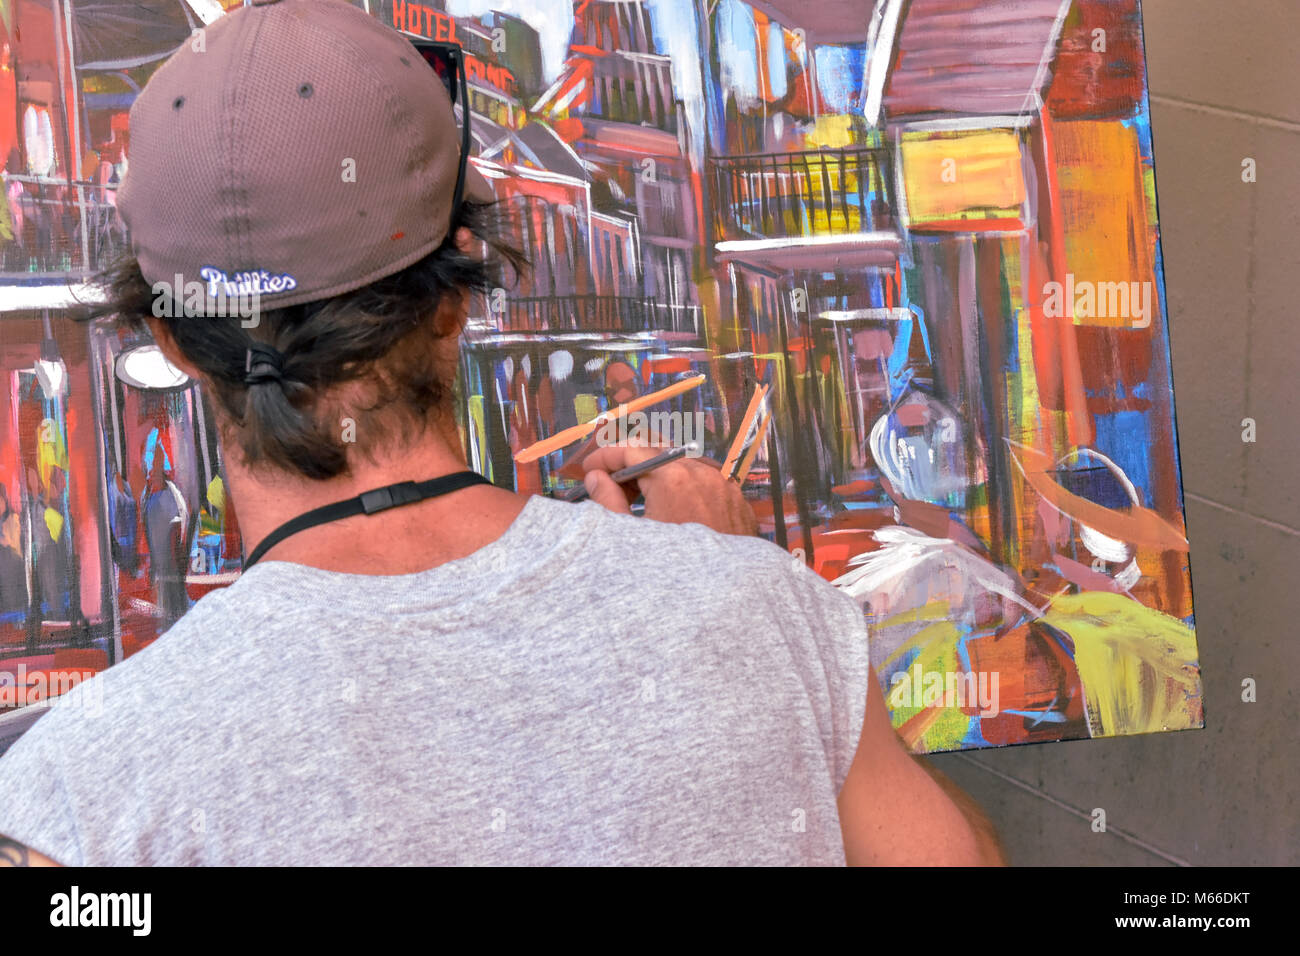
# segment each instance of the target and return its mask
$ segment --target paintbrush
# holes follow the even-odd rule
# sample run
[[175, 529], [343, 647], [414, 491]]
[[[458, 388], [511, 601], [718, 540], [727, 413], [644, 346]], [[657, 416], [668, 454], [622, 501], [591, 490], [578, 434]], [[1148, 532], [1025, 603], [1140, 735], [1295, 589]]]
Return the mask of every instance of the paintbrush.
[[749, 442], [756, 436], [755, 423], [761, 410], [769, 386], [760, 383], [756, 388], [738, 427], [736, 435], [723, 461], [722, 474], [730, 479], [734, 477], [741, 457]]
[[[611, 477], [615, 483], [621, 484], [643, 476], [662, 466], [686, 456], [698, 453], [699, 445], [695, 442], [690, 442], [683, 445], [674, 447], [637, 465], [630, 466], [612, 473]], [[585, 486], [580, 486], [564, 496], [562, 500], [573, 502], [579, 502], [589, 497]]]
[[743, 458], [738, 465], [733, 479], [739, 484], [743, 484], [746, 479], [758, 452], [762, 446], [767, 434], [771, 419], [771, 414], [766, 414], [763, 418], [753, 441]]
[[659, 390], [621, 404], [616, 409], [602, 413], [588, 422], [565, 429], [516, 453], [513, 460], [521, 464], [532, 462], [586, 437], [607, 421], [616, 420], [662, 401], [676, 397], [700, 386], [707, 378], [701, 374], [678, 382]]

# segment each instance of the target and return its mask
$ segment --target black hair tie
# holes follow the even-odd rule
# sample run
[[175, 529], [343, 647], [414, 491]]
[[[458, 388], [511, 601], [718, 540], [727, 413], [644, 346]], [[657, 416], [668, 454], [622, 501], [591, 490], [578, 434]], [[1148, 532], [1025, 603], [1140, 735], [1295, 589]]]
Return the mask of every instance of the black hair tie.
[[279, 382], [283, 380], [284, 357], [278, 350], [270, 346], [256, 343], [247, 348], [246, 357], [244, 383], [251, 386], [271, 382]]

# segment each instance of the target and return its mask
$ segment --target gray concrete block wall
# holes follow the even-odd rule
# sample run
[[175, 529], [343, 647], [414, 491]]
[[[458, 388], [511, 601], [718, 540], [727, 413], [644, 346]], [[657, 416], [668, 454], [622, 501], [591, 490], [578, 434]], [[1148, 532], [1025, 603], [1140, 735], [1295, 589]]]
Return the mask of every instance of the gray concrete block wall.
[[[1205, 697], [1206, 730], [942, 755], [928, 758], [981, 802], [1000, 831], [1013, 864], [1077, 865], [1294, 864], [1300, 861], [1300, 744], [1300, 632], [1300, 304], [1294, 291], [1300, 280], [1300, 79], [1297, 75], [1300, 2], [1293, 0], [1143, 0], [1157, 187], [1195, 604]], [[1242, 702], [1242, 681], [1249, 676], [1257, 682], [1257, 703]], [[1257, 182], [1242, 183], [1242, 160], [1256, 159]], [[1107, 832], [1092, 831], [1092, 811], [1105, 809]], [[1255, 419], [1256, 443], [1241, 440], [1245, 418]]]

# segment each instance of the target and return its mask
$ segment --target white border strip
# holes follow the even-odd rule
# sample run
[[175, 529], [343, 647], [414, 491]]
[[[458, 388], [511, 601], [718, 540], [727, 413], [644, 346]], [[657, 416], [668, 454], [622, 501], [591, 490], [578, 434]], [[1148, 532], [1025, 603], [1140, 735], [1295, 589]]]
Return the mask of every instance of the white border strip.
[[754, 240], [730, 240], [717, 242], [714, 249], [719, 253], [734, 253], [784, 249], [813, 248], [825, 246], [852, 245], [870, 246], [875, 245], [887, 246], [900, 244], [902, 239], [898, 233], [889, 232], [860, 233], [802, 236]]
[[1034, 121], [1034, 116], [1003, 116], [984, 116], [958, 117], [891, 124], [891, 129], [903, 132], [977, 131], [1005, 129], [1020, 129], [1029, 127]]
[[81, 306], [99, 304], [106, 300], [99, 286], [88, 283], [72, 284], [64, 281], [39, 285], [0, 285], [0, 313], [38, 310], [43, 309], [69, 309]]

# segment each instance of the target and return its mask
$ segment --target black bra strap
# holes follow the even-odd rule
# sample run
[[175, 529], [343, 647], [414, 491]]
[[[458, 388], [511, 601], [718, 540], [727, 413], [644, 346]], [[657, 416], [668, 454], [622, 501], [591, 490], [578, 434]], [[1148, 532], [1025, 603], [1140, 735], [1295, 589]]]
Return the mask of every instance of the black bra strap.
[[373, 514], [379, 511], [443, 495], [478, 484], [492, 484], [489, 480], [476, 472], [462, 471], [421, 482], [405, 481], [369, 491], [350, 499], [329, 504], [302, 514], [281, 525], [264, 538], [243, 563], [243, 570], [250, 568], [273, 547], [289, 536], [313, 526], [361, 514]]

